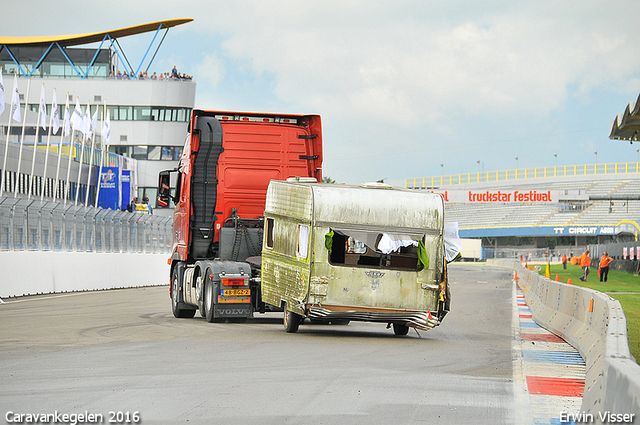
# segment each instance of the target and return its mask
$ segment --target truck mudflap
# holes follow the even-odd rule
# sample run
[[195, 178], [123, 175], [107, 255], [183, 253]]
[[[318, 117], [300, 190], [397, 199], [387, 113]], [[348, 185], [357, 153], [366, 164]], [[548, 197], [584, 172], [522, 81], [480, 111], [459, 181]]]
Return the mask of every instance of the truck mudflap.
[[347, 320], [371, 322], [390, 323], [398, 324], [423, 330], [428, 330], [433, 328], [439, 324], [438, 318], [433, 316], [430, 311], [409, 311], [403, 310], [381, 311], [379, 310], [373, 311], [361, 308], [353, 308], [342, 306], [330, 306], [312, 305], [308, 307], [308, 315], [311, 319], [332, 320]]
[[253, 316], [253, 309], [251, 305], [233, 304], [216, 304], [214, 307], [214, 314], [216, 318], [226, 318], [230, 319], [237, 318], [249, 318]]

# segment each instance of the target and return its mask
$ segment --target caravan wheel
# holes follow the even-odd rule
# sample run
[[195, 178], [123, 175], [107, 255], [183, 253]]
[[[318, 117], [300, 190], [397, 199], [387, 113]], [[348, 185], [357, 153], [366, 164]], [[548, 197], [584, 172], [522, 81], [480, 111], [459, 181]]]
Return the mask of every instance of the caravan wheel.
[[298, 329], [301, 322], [302, 317], [299, 315], [288, 310], [286, 303], [285, 302], [284, 309], [284, 328], [287, 333], [295, 333]]
[[409, 330], [409, 327], [405, 325], [394, 323], [393, 326], [393, 330], [395, 335], [402, 336], [407, 335]]

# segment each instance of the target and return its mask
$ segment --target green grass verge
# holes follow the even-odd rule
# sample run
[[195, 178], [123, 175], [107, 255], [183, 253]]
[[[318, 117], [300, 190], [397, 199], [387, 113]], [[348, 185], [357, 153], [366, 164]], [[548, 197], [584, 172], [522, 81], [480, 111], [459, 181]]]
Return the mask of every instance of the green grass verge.
[[[583, 282], [579, 279], [582, 275], [582, 270], [579, 266], [573, 265], [568, 265], [565, 271], [562, 265], [552, 264], [550, 267], [550, 279], [555, 280], [557, 275], [560, 282], [567, 283], [568, 279], [571, 279], [573, 285], [589, 288], [601, 292], [606, 293], [621, 303], [627, 322], [627, 331], [630, 351], [637, 361], [640, 359], [640, 276], [617, 270], [610, 270], [607, 282], [599, 282], [598, 271], [597, 267], [592, 267], [586, 282]], [[545, 275], [546, 269], [546, 265], [541, 265], [540, 274]], [[625, 292], [633, 292], [636, 294], [621, 294]]]

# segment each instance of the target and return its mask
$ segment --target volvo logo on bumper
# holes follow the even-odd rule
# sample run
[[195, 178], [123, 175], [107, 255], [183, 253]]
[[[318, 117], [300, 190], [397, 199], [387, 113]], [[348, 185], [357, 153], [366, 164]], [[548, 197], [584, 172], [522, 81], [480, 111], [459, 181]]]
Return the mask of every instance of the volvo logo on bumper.
[[232, 308], [225, 306], [221, 306], [215, 305], [215, 314], [217, 318], [222, 316], [226, 317], [231, 316], [251, 316], [251, 308]]

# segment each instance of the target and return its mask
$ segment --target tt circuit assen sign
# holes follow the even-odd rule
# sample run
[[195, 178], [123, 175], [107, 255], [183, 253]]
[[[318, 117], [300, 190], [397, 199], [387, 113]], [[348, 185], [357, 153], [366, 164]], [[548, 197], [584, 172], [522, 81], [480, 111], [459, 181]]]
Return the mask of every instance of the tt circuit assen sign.
[[497, 237], [502, 236], [586, 236], [609, 235], [615, 235], [628, 230], [619, 225], [601, 225], [599, 226], [533, 226], [511, 227], [496, 227], [469, 229], [459, 228], [459, 234], [461, 238]]
[[593, 235], [611, 235], [616, 234], [616, 226], [567, 226], [565, 227], [553, 227], [554, 233], [555, 235], [570, 236]]

